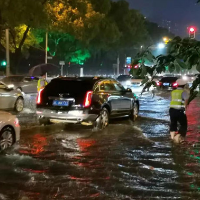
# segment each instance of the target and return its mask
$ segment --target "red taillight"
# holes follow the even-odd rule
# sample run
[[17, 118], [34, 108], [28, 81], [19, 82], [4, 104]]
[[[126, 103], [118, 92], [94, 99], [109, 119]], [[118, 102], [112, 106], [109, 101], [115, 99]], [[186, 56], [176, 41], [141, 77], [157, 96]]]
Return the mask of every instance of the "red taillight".
[[173, 87], [177, 87], [178, 85], [179, 84], [175, 82], [174, 84], [173, 82]]
[[156, 83], [158, 87], [159, 86], [162, 84], [159, 82]]
[[37, 95], [36, 103], [39, 104], [41, 103], [41, 97], [42, 91], [45, 89], [40, 89]]
[[91, 91], [87, 91], [84, 102], [83, 106], [84, 104], [84, 107], [89, 107], [91, 105], [92, 95], [93, 92]]
[[15, 126], [18, 127], [19, 127], [19, 121], [17, 117], [14, 122]]

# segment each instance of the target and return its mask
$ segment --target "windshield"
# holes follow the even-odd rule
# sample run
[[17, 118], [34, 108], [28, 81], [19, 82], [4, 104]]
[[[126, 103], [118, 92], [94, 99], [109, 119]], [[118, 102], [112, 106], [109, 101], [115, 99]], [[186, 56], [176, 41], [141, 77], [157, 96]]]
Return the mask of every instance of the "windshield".
[[25, 77], [21, 76], [8, 76], [10, 77], [6, 77], [2, 79], [2, 82], [19, 82], [23, 81], [23, 78]]
[[81, 80], [83, 81], [71, 80], [67, 80], [57, 79], [52, 81], [47, 85], [46, 90], [47, 91], [49, 95], [57, 95], [61, 93], [63, 94], [67, 93], [71, 93], [76, 94], [85, 93], [87, 91], [92, 90], [93, 86], [93, 83], [89, 82], [91, 81], [87, 81]]
[[178, 78], [176, 77], [165, 77], [161, 79], [161, 82], [167, 82], [171, 83], [176, 81]]
[[131, 76], [129, 75], [122, 75], [118, 77], [117, 80], [121, 81], [125, 81], [126, 80], [131, 79]]

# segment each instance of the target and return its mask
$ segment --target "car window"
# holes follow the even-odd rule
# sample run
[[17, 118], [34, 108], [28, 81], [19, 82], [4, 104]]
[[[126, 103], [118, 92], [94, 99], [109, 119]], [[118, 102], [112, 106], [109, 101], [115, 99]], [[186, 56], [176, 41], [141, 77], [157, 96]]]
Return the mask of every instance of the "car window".
[[142, 76], [136, 76], [138, 75], [134, 76], [130, 79], [144, 79], [146, 77]]
[[124, 91], [125, 89], [121, 84], [117, 82], [113, 82], [114, 85], [116, 90], [119, 91]]
[[125, 81], [131, 79], [131, 76], [129, 75], [121, 75], [116, 79], [119, 81]]
[[4, 82], [19, 82], [23, 81], [23, 78], [25, 77], [21, 76], [8, 76], [10, 77], [6, 77], [1, 80]]
[[162, 82], [171, 82], [169, 83], [177, 81], [178, 78], [176, 77], [164, 77], [159, 81]]
[[25, 77], [24, 80], [24, 82], [28, 82], [32, 81], [31, 77]]
[[106, 91], [115, 91], [116, 89], [114, 85], [113, 83], [112, 85], [112, 82], [107, 80], [105, 81], [103, 81], [100, 85], [100, 90], [103, 91], [101, 90]]

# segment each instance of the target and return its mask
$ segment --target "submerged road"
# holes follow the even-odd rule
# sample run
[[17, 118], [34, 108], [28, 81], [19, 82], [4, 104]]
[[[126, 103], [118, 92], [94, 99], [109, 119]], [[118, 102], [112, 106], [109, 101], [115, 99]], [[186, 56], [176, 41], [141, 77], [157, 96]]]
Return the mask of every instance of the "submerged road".
[[[132, 123], [126, 119], [112, 121], [109, 127], [103, 132], [92, 133], [88, 127], [55, 125], [46, 127], [38, 127], [30, 128], [24, 126], [21, 135], [21, 141], [13, 148], [0, 154], [0, 200], [49, 200], [53, 199], [62, 200], [96, 199], [101, 200], [164, 199], [189, 199], [194, 200], [200, 198], [200, 155], [199, 151], [200, 121], [200, 100], [198, 99], [191, 103], [188, 112], [189, 129], [187, 139], [187, 144], [183, 146], [174, 144], [169, 138], [169, 119], [168, 115], [169, 97], [169, 92], [153, 98], [147, 97], [141, 97], [140, 116], [136, 123]], [[32, 114], [28, 112], [23, 113], [19, 116], [23, 125], [27, 124], [22, 120], [32, 121], [34, 124], [34, 108], [31, 108]]]

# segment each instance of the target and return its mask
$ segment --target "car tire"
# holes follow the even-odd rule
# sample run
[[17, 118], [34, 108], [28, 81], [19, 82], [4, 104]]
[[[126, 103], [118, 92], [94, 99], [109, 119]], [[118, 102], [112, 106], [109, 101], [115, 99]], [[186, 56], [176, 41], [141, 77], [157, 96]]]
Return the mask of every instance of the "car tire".
[[15, 134], [13, 130], [11, 129], [13, 128], [7, 127], [5, 129], [4, 127], [0, 133], [0, 150], [4, 150], [10, 147], [14, 144], [15, 140]]
[[129, 117], [130, 117], [131, 121], [135, 122], [137, 120], [139, 112], [139, 107], [137, 103], [134, 103], [133, 108], [132, 107], [131, 113]]
[[22, 97], [18, 97], [15, 103], [14, 111], [15, 110], [17, 112], [22, 112], [24, 108], [24, 99]]
[[39, 119], [39, 124], [41, 125], [48, 126], [46, 125], [50, 125], [53, 124], [49, 121], [51, 120], [45, 119]]
[[100, 131], [105, 129], [109, 124], [109, 114], [108, 110], [104, 107], [101, 111], [99, 116], [94, 123], [93, 130], [94, 131]]

